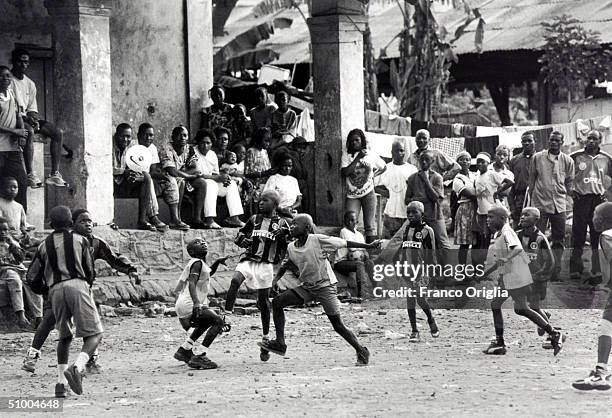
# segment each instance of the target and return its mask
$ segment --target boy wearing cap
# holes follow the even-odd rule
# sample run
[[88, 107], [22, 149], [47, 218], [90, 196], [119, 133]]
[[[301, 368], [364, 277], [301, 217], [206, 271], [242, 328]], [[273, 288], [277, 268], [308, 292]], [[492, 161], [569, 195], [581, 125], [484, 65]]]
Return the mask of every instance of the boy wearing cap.
[[491, 301], [496, 338], [483, 352], [487, 354], [504, 355], [506, 350], [503, 334], [503, 316], [501, 308], [507, 298], [512, 297], [514, 304], [514, 310], [516, 314], [526, 317], [550, 335], [555, 357], [561, 351], [563, 337], [561, 332], [553, 328], [549, 322], [537, 312], [528, 306], [527, 300], [531, 293], [532, 278], [528, 266], [528, 261], [523, 250], [520, 239], [507, 222], [509, 215], [507, 209], [497, 204], [488, 210], [487, 221], [488, 226], [495, 235], [487, 259], [487, 269], [484, 274], [485, 277], [492, 273], [499, 278], [499, 286], [507, 291], [508, 296], [497, 297]]
[[[576, 389], [581, 390], [610, 390], [612, 382], [612, 377], [607, 367], [612, 346], [612, 293], [609, 297], [600, 322], [600, 334], [598, 338], [598, 357], [596, 367], [591, 372], [587, 378], [573, 382], [572, 386]], [[600, 240], [600, 252], [599, 250], [602, 271], [610, 284], [611, 277], [610, 275], [612, 259], [612, 203], [607, 202], [599, 205], [594, 209], [593, 225], [601, 233]]]

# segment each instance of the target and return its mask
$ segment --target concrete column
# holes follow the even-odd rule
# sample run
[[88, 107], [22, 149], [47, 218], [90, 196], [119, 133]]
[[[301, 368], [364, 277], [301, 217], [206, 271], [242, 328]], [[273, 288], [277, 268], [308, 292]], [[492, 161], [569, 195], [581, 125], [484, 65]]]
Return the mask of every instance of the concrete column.
[[362, 15], [350, 15], [336, 14], [338, 9], [321, 2], [321, 13], [333, 13], [309, 18], [312, 47], [312, 59], [314, 87], [314, 106], [316, 141], [315, 146], [315, 164], [316, 182], [315, 186], [316, 218], [318, 223], [326, 225], [341, 225], [345, 198], [345, 182], [340, 173], [342, 152], [346, 152], [345, 146], [346, 136], [350, 130], [356, 128], [364, 129], [363, 33], [367, 16]]
[[187, 72], [189, 125], [193, 136], [200, 125], [200, 113], [208, 98], [208, 91], [213, 83], [213, 36], [212, 13], [212, 0], [186, 0], [186, 36]]
[[73, 207], [86, 207], [99, 224], [110, 223], [113, 218], [112, 131], [111, 78], [109, 23], [111, 2], [100, 0], [45, 0], [45, 5], [51, 15], [53, 24], [53, 40], [55, 56], [54, 69], [54, 104], [56, 125], [65, 132], [64, 141], [75, 152], [71, 164], [62, 161], [61, 170], [70, 186], [66, 188], [57, 188], [55, 201]]

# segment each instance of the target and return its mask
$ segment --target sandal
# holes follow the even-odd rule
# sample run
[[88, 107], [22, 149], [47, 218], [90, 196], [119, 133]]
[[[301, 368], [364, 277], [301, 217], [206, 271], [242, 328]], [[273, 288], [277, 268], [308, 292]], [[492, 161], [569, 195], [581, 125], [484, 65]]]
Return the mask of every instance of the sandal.
[[218, 230], [223, 228], [220, 225], [213, 221], [212, 223], [203, 223], [202, 225], [202, 229], [214, 229]]
[[172, 224], [168, 225], [170, 229], [172, 229], [186, 231], [190, 229], [190, 226], [183, 222], [180, 222], [176, 224]]
[[138, 222], [137, 225], [137, 229], [142, 230], [146, 230], [154, 232], [157, 231], [156, 227], [150, 223], [148, 222]]

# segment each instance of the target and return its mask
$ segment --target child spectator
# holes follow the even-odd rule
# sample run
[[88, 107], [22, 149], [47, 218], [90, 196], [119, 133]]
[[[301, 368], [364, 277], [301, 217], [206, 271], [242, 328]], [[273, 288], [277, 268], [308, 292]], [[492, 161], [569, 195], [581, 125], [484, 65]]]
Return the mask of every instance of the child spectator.
[[510, 189], [514, 184], [515, 175], [508, 167], [508, 162], [510, 154], [510, 150], [508, 146], [501, 144], [496, 147], [496, 151], [492, 168], [496, 172], [505, 180], [506, 185], [510, 184], [498, 192], [498, 198], [501, 202], [503, 206], [509, 209], [509, 205], [507, 199]]
[[219, 162], [221, 165], [226, 159], [226, 154], [228, 151], [228, 147], [230, 140], [230, 131], [226, 128], [218, 126], [213, 131], [215, 135], [216, 140], [213, 146], [213, 150], [216, 154]]
[[[540, 308], [540, 302], [546, 299], [547, 282], [554, 264], [554, 257], [549, 243], [545, 235], [536, 226], [540, 218], [540, 213], [538, 209], [533, 207], [527, 207], [522, 210], [519, 223], [520, 229], [516, 231], [529, 260], [529, 267], [533, 281], [531, 292], [529, 298], [529, 304], [532, 309], [540, 314], [548, 323], [549, 313]], [[549, 339], [543, 343], [543, 348], [553, 348]], [[538, 327], [537, 331], [540, 336], [544, 336], [544, 330]]]
[[220, 173], [217, 157], [214, 151], [212, 151], [212, 146], [215, 136], [213, 132], [209, 130], [200, 130], [196, 135], [194, 142], [193, 151], [196, 158], [192, 160], [188, 163], [189, 169], [199, 171], [200, 175], [206, 181], [206, 195], [204, 203], [204, 220], [202, 225], [196, 226], [205, 229], [218, 229], [222, 228], [214, 221], [216, 214], [217, 197], [225, 197], [227, 207], [229, 213], [229, 217], [225, 222], [226, 225], [232, 227], [241, 227], [245, 224], [239, 220], [239, 216], [243, 214], [243, 210], [237, 185], [234, 183], [229, 175]]
[[297, 123], [297, 115], [293, 110], [288, 108], [290, 97], [286, 91], [278, 91], [275, 96], [275, 102], [278, 107], [273, 113], [271, 125], [272, 131], [272, 142], [271, 149], [275, 149], [284, 144], [291, 143], [295, 136]]
[[9, 88], [11, 84], [11, 73], [8, 67], [0, 66], [0, 177], [12, 176], [17, 179], [19, 186], [19, 190], [16, 199], [27, 211], [27, 177], [23, 162], [22, 148], [25, 144], [26, 139], [28, 135], [28, 131], [23, 128], [23, 122], [19, 113], [16, 100], [13, 91]]
[[494, 205], [488, 211], [487, 224], [491, 231], [495, 233], [487, 258], [487, 269], [484, 274], [485, 278], [493, 272], [498, 279], [498, 285], [507, 291], [509, 296], [505, 297], [501, 296], [495, 298], [491, 301], [496, 339], [483, 351], [485, 354], [502, 355], [506, 353], [504, 338], [503, 317], [501, 307], [508, 297], [512, 297], [516, 314], [527, 318], [550, 335], [555, 357], [562, 350], [563, 337], [560, 331], [554, 329], [545, 317], [529, 307], [527, 301], [531, 291], [532, 278], [528, 267], [529, 262], [522, 248], [521, 241], [507, 222], [509, 215], [509, 211], [501, 205]]
[[237, 175], [244, 176], [246, 149], [244, 145], [239, 144], [237, 145], [236, 145], [232, 148], [232, 152], [234, 152], [236, 157], [237, 171]]
[[446, 226], [441, 207], [441, 202], [444, 197], [444, 188], [442, 175], [432, 169], [435, 160], [434, 155], [430, 150], [425, 150], [419, 155], [420, 163], [420, 167], [418, 172], [413, 174], [408, 178], [405, 199], [406, 205], [413, 201], [418, 201], [424, 204], [423, 221], [433, 229], [436, 242], [437, 259], [439, 263], [443, 265], [447, 263], [450, 246], [446, 231]]
[[[227, 150], [226, 155], [225, 163], [221, 164], [220, 171], [222, 173], [229, 175], [235, 183], [241, 187], [243, 179], [239, 171], [240, 168], [237, 162], [237, 158], [236, 153]], [[243, 173], [243, 167], [242, 170]]]
[[[225, 310], [232, 312], [239, 287], [246, 280], [250, 288], [256, 288], [258, 301], [257, 305], [261, 315], [262, 333], [262, 342], [269, 342], [270, 310], [269, 294], [274, 275], [273, 266], [279, 263], [284, 255], [287, 247], [287, 238], [289, 234], [289, 225], [285, 219], [278, 216], [276, 212], [280, 199], [279, 194], [271, 189], [262, 193], [259, 203], [259, 213], [250, 217], [246, 224], [238, 233], [234, 243], [246, 250], [236, 268], [226, 299]], [[268, 361], [269, 353], [262, 349], [260, 355], [261, 361]]]
[[418, 171], [414, 165], [406, 162], [406, 142], [405, 138], [397, 138], [393, 141], [392, 148], [392, 162], [387, 164], [387, 169], [379, 176], [375, 182], [375, 191], [388, 199], [384, 208], [382, 239], [390, 239], [404, 223], [406, 220], [406, 205], [404, 201], [407, 185], [407, 181], [410, 176]]
[[298, 183], [297, 179], [290, 175], [291, 173], [293, 163], [291, 158], [288, 154], [279, 160], [281, 161], [278, 173], [270, 176], [264, 187], [264, 190], [275, 190], [280, 196], [280, 201], [278, 207], [279, 214], [289, 217], [293, 217], [293, 214], [300, 208], [302, 195]]
[[247, 115], [246, 107], [242, 104], [235, 104], [232, 111], [232, 119], [228, 128], [231, 132], [230, 138], [231, 136], [230, 148], [240, 145], [247, 147], [251, 144], [252, 128], [251, 122]]
[[225, 93], [223, 87], [214, 84], [209, 90], [208, 94], [213, 103], [212, 105], [202, 110], [202, 115], [200, 129], [213, 129], [219, 126], [226, 127], [230, 126], [232, 119], [232, 105], [225, 102]]
[[245, 159], [244, 170], [244, 175], [252, 185], [252, 189], [248, 198], [249, 204], [249, 213], [254, 213], [257, 206], [258, 199], [269, 176], [275, 172], [271, 167], [271, 163], [268, 154], [268, 150], [270, 146], [271, 136], [271, 132], [269, 128], [259, 128], [254, 131], [252, 141], [252, 146], [247, 150]]
[[368, 349], [360, 344], [355, 334], [346, 327], [340, 316], [340, 307], [335, 286], [336, 280], [330, 265], [324, 253], [325, 249], [336, 249], [344, 247], [369, 249], [377, 247], [381, 244], [378, 240], [368, 244], [358, 243], [344, 240], [339, 238], [314, 233], [314, 224], [309, 214], [299, 214], [293, 219], [291, 227], [291, 236], [296, 240], [289, 244], [286, 257], [274, 278], [272, 285], [274, 288], [288, 268], [299, 270], [300, 286], [283, 292], [272, 300], [273, 313], [276, 335], [277, 339], [259, 343], [260, 347], [276, 354], [284, 356], [286, 352], [285, 334], [284, 330], [285, 322], [284, 308], [289, 306], [300, 305], [312, 300], [320, 302], [327, 316], [335, 331], [345, 339], [356, 351], [358, 365], [368, 365], [370, 354]]
[[206, 263], [208, 248], [206, 241], [202, 238], [195, 238], [187, 244], [187, 252], [191, 258], [183, 269], [174, 292], [176, 296], [175, 309], [182, 328], [187, 332], [193, 329], [186, 340], [178, 349], [174, 355], [175, 359], [187, 363], [190, 368], [199, 369], [214, 369], [219, 367], [206, 356], [206, 351], [196, 356], [193, 352], [193, 344], [206, 332], [202, 345], [208, 352], [215, 338], [224, 331], [228, 332], [231, 328], [224, 323], [224, 319], [208, 307], [208, 298], [210, 278], [216, 271], [220, 264], [224, 264], [227, 257], [216, 260], [210, 268]]
[[21, 274], [25, 273], [26, 269], [22, 263], [25, 257], [25, 253], [16, 240], [12, 237], [9, 226], [9, 222], [5, 217], [0, 217], [0, 281], [7, 284], [10, 299], [12, 307], [17, 317], [19, 327], [23, 328], [27, 328], [30, 324], [25, 315], [24, 305], [23, 286], [21, 278]]
[[363, 219], [366, 238], [366, 242], [372, 242], [377, 238], [376, 221], [375, 219], [377, 202], [374, 190], [374, 177], [382, 173], [386, 170], [385, 162], [375, 153], [367, 149], [367, 143], [365, 135], [363, 131], [359, 129], [352, 129], [347, 136], [346, 145], [347, 153], [342, 155], [341, 173], [346, 179], [348, 189], [346, 201], [346, 209], [359, 214], [363, 207]]
[[19, 186], [15, 178], [11, 177], [4, 177], [0, 179], [0, 215], [8, 221], [10, 232], [14, 239], [21, 243], [25, 237], [27, 241], [27, 233], [28, 233], [25, 210], [22, 205], [14, 200], [18, 193]]
[[[90, 245], [86, 238], [78, 234], [71, 233], [69, 229], [72, 224], [70, 209], [64, 206], [56, 206], [49, 213], [51, 225], [54, 230], [39, 247], [28, 272], [28, 282], [32, 283], [42, 276], [49, 288], [49, 298], [57, 323], [56, 328], [59, 334], [59, 340], [57, 348], [58, 370], [58, 382], [55, 388], [56, 397], [66, 397], [66, 383], [78, 395], [82, 394], [82, 377], [86, 364], [94, 353], [102, 337], [103, 329], [91, 291], [94, 275], [94, 269]], [[75, 362], [68, 368], [69, 349], [73, 338], [73, 324], [77, 338], [83, 338], [83, 346]]]
[[[411, 201], [407, 206], [407, 221], [394, 236], [380, 255], [380, 259], [386, 262], [398, 262], [407, 265], [415, 265], [432, 266], [436, 265], [435, 248], [435, 231], [424, 222], [423, 216], [425, 212], [425, 207], [421, 201]], [[406, 277], [416, 297], [407, 296], [407, 310], [412, 331], [410, 337], [409, 342], [421, 342], [416, 320], [416, 304], [418, 304], [426, 315], [432, 337], [437, 338], [440, 334], [426, 297], [420, 296], [421, 288], [429, 287], [429, 278], [426, 272], [416, 277]]]
[[[370, 281], [373, 274], [374, 265], [368, 254], [365, 250], [358, 248], [339, 248], [336, 252], [334, 270], [344, 275], [354, 272], [356, 273], [356, 287], [357, 293], [355, 301], [360, 302], [366, 295], [369, 296], [370, 286]], [[357, 214], [353, 211], [346, 211], [343, 220], [344, 226], [339, 233], [339, 237], [347, 241], [357, 242], [365, 244], [365, 239], [361, 233], [356, 229], [357, 221]], [[363, 291], [364, 284], [366, 288], [365, 295]]]
[[454, 244], [459, 245], [458, 260], [459, 264], [466, 264], [469, 247], [474, 244], [475, 239], [474, 235], [475, 227], [474, 221], [476, 209], [476, 194], [475, 183], [476, 175], [470, 171], [471, 159], [471, 155], [466, 151], [462, 151], [457, 155], [456, 160], [460, 167], [460, 172], [456, 174], [452, 184], [452, 189], [455, 193], [458, 199], [457, 203], [458, 207], [455, 214], [454, 233]]
[[266, 87], [258, 87], [254, 93], [257, 104], [258, 105], [251, 109], [250, 114], [252, 130], [255, 134], [255, 131], [261, 128], [270, 128], [272, 125], [272, 115], [276, 109], [276, 105], [268, 102], [268, 95]]

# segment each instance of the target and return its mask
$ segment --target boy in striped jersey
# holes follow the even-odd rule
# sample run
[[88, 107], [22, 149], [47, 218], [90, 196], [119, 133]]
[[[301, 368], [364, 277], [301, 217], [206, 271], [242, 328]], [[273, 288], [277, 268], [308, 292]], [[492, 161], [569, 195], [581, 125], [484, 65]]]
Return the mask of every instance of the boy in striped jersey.
[[[389, 263], [396, 261], [405, 265], [411, 265], [427, 269], [427, 267], [436, 265], [435, 244], [435, 234], [433, 229], [423, 221], [424, 205], [418, 201], [412, 201], [407, 206], [407, 220], [393, 238], [381, 255], [379, 259]], [[437, 338], [440, 334], [426, 297], [421, 296], [421, 288], [427, 288], [430, 281], [426, 271], [420, 271], [413, 277], [405, 276], [413, 290], [414, 296], [407, 295], [407, 311], [412, 331], [409, 342], [421, 342], [417, 325], [416, 310], [417, 303], [426, 315], [432, 337]]]
[[[245, 225], [239, 230], [235, 243], [246, 250], [236, 268], [226, 300], [225, 310], [229, 312], [233, 310], [238, 290], [242, 283], [246, 281], [251, 288], [257, 289], [258, 297], [257, 305], [260, 311], [262, 327], [262, 342], [269, 342], [270, 314], [270, 306], [269, 293], [274, 275], [273, 264], [278, 264], [284, 255], [287, 247], [287, 237], [289, 233], [289, 225], [285, 219], [278, 216], [276, 212], [281, 196], [274, 190], [265, 190], [261, 195], [259, 202], [259, 214], [251, 216]], [[269, 353], [262, 349], [260, 355], [261, 361], [268, 361]]]

